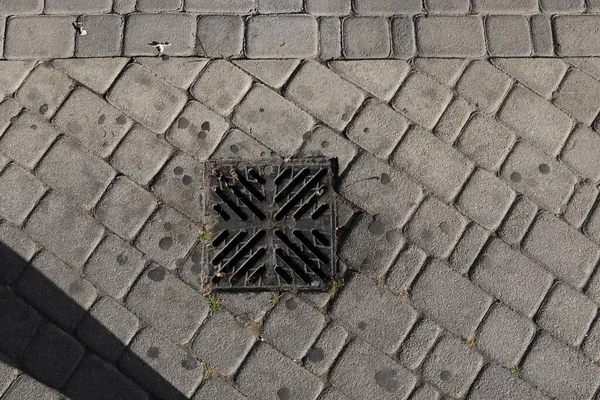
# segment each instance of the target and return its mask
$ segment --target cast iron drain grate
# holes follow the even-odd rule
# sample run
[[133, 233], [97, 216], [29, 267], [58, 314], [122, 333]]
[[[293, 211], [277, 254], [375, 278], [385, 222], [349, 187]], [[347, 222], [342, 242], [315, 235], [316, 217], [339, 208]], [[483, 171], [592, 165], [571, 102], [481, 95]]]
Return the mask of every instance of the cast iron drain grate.
[[285, 162], [270, 160], [251, 163], [235, 161], [207, 161], [205, 172], [205, 208], [207, 216], [206, 229], [210, 229], [211, 237], [206, 253], [205, 273], [215, 289], [284, 289], [327, 290], [337, 274], [337, 263], [335, 254], [335, 221], [336, 205], [333, 193], [334, 170], [330, 160], [318, 159], [305, 159]]

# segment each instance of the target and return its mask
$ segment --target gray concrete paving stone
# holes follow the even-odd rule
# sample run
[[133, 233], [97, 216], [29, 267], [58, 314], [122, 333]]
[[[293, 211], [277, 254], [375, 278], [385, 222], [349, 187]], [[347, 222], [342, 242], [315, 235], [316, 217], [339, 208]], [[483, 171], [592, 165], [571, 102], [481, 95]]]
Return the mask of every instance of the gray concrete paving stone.
[[[475, 110], [475, 107], [460, 97], [454, 97], [438, 121], [434, 130], [434, 134], [445, 142], [452, 144], [461, 133], [463, 128], [472, 115]], [[463, 136], [467, 135], [465, 132]], [[464, 149], [460, 150], [464, 152]]]
[[600, 182], [600, 160], [597, 156], [600, 151], [600, 135], [596, 132], [584, 126], [577, 126], [570, 136], [564, 148], [561, 159], [566, 163], [571, 166], [584, 177], [589, 179], [593, 182]]
[[289, 15], [262, 15], [252, 16], [247, 20], [246, 43], [246, 55], [250, 58], [310, 58], [317, 55], [318, 47], [318, 24], [316, 18], [309, 15], [291, 14]]
[[559, 59], [545, 58], [494, 58], [492, 61], [493, 64], [535, 92], [546, 98], [550, 98], [553, 92], [557, 89], [567, 70], [568, 66], [565, 62]]
[[337, 158], [338, 171], [340, 175], [344, 172], [350, 163], [356, 156], [358, 151], [356, 145], [331, 129], [322, 125], [318, 125], [310, 134], [310, 138], [306, 139], [300, 151], [299, 156]]
[[196, 41], [201, 42], [203, 55], [210, 57], [218, 57], [235, 56], [241, 54], [243, 50], [244, 30], [244, 22], [242, 18], [238, 16], [202, 16], [198, 22]]
[[305, 368], [318, 376], [326, 374], [335, 361], [345, 344], [348, 337], [348, 332], [340, 324], [330, 323], [323, 330], [318, 338], [308, 351], [304, 361]]
[[93, 90], [99, 93], [106, 92], [129, 59], [125, 58], [84, 58], [82, 59], [57, 59], [52, 62], [53, 66], [62, 71], [74, 79]]
[[117, 56], [121, 55], [122, 48], [124, 21], [122, 17], [118, 15], [109, 14], [107, 15], [93, 15], [81, 17], [78, 21], [87, 33], [85, 36], [77, 35], [75, 45], [75, 56], [83, 58], [88, 57], [102, 57]]
[[36, 112], [47, 118], [51, 117], [59, 107], [73, 88], [73, 82], [63, 73], [47, 64], [41, 64], [35, 68], [20, 87], [15, 97], [18, 102], [33, 112]]
[[171, 56], [188, 56], [193, 55], [196, 47], [195, 38], [197, 24], [195, 16], [191, 14], [181, 13], [148, 14], [144, 13], [127, 15], [126, 26], [123, 47], [123, 54], [128, 55], [138, 56], [142, 55], [153, 56], [158, 54], [157, 48], [150, 44], [154, 42], [161, 43], [168, 43], [171, 45], [165, 48], [165, 53]]
[[24, 112], [11, 122], [9, 126], [0, 139], [0, 149], [4, 154], [20, 164], [28, 168], [33, 169], [59, 134], [61, 133], [45, 120], [38, 115], [28, 112]]
[[458, 93], [475, 103], [476, 107], [492, 114], [497, 110], [501, 102], [512, 84], [512, 80], [489, 63], [484, 61], [473, 61], [467, 68], [458, 82], [456, 88]]
[[487, 241], [490, 235], [489, 231], [477, 224], [473, 223], [468, 225], [449, 257], [448, 260], [451, 267], [461, 274], [467, 274], [479, 253]]
[[484, 32], [483, 23], [480, 17], [476, 16], [446, 17], [419, 17], [416, 21], [416, 29], [419, 34], [417, 38], [417, 42], [418, 52], [420, 56], [426, 57], [434, 55], [444, 57], [462, 57], [466, 58], [473, 57], [477, 58], [482, 56], [486, 51], [484, 39]]
[[474, 400], [501, 400], [499, 399], [514, 400], [528, 399], [535, 400], [547, 400], [548, 398], [539, 391], [518, 377], [496, 364], [489, 364], [483, 371], [473, 385], [469, 397]]
[[343, 54], [349, 59], [360, 58], [386, 58], [390, 53], [390, 28], [388, 20], [383, 17], [348, 17], [343, 20], [342, 31]]
[[427, 257], [427, 254], [417, 247], [412, 245], [410, 245], [402, 250], [391, 266], [386, 278], [386, 284], [393, 293], [399, 294], [408, 291], [410, 285], [419, 272]]
[[498, 235], [507, 243], [513, 245], [519, 244], [525, 235], [529, 227], [537, 214], [538, 208], [533, 202], [522, 196], [519, 196], [514, 202], [506, 217], [497, 231]]
[[36, 204], [44, 194], [46, 190], [43, 184], [26, 170], [15, 164], [10, 164], [5, 168], [0, 176], [0, 185], [4, 188], [0, 194], [0, 212], [7, 220], [16, 224], [20, 225], [34, 208]]
[[[595, 206], [599, 191], [597, 187], [588, 183], [581, 183], [576, 189], [570, 200], [566, 210], [563, 216], [565, 220], [576, 228], [580, 228], [592, 210], [598, 209]], [[593, 223], [591, 223], [586, 226], [586, 233], [587, 233], [594, 238], [598, 236], [598, 234], [594, 234]]]
[[[31, 59], [66, 58], [73, 56], [75, 44], [75, 38], [72, 25], [77, 19], [72, 16], [41, 16], [14, 16], [9, 18], [6, 23], [6, 36], [4, 49], [4, 56], [8, 59]], [[56, 3], [58, 0], [50, 0]]]
[[528, 17], [520, 15], [493, 15], [487, 17], [485, 27], [487, 40], [488, 53], [492, 56], [501, 56], [505, 57], [516, 56], [530, 56], [533, 50]]
[[600, 88], [600, 82], [580, 71], [576, 70], [571, 70], [564, 78], [554, 97], [554, 103], [560, 108], [564, 110], [577, 120], [589, 125], [593, 122], [600, 110], [600, 98], [597, 93]]
[[398, 359], [401, 364], [413, 371], [418, 370], [424, 360], [442, 332], [442, 328], [428, 319], [420, 319], [415, 325], [398, 351]]
[[396, 58], [407, 59], [414, 57], [417, 51], [413, 18], [407, 17], [395, 17], [392, 21], [391, 29], [392, 27], [392, 56]]
[[0, 273], [0, 283], [8, 285], [15, 282], [23, 269], [31, 259], [36, 251], [38, 250], [38, 246], [29, 238], [21, 228], [7, 221], [0, 222], [0, 241], [5, 247], [10, 248], [10, 251], [3, 251], [0, 255], [0, 261], [3, 267]]
[[215, 377], [205, 382], [196, 393], [192, 400], [202, 400], [206, 399], [223, 400], [242, 400], [247, 398], [234, 388], [224, 379], [220, 377]]
[[321, 17], [318, 22], [319, 24], [319, 60], [326, 60], [340, 58], [342, 55], [341, 30], [341, 20], [337, 17]]
[[[0, 308], [1, 312], [0, 317], [0, 353], [11, 363], [7, 364], [2, 362], [0, 365], [5, 368], [13, 364], [15, 360], [19, 359], [43, 322], [42, 316], [37, 312], [25, 301], [3, 287], [0, 291]], [[5, 380], [2, 378], [0, 388], [5, 385]]]

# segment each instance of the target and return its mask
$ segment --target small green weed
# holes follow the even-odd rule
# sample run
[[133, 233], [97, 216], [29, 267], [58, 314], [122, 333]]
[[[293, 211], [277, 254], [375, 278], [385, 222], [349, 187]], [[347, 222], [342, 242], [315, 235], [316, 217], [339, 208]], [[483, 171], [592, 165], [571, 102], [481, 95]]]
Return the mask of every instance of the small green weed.
[[218, 298], [215, 294], [211, 292], [206, 295], [207, 298], [209, 302], [209, 315], [213, 315], [222, 308], [222, 300]]
[[520, 370], [518, 366], [517, 366], [510, 368], [510, 372], [513, 376], [518, 377], [520, 376]]
[[280, 295], [279, 292], [274, 292], [272, 297], [271, 302], [272, 307], [274, 307], [278, 304], [280, 299]]
[[198, 240], [208, 244], [212, 241], [214, 234], [213, 232], [209, 230], [204, 227], [200, 227], [199, 230], [198, 236]]
[[337, 280], [333, 282], [329, 291], [330, 296], [333, 297], [334, 297], [339, 290], [344, 287], [344, 281], [342, 280]]

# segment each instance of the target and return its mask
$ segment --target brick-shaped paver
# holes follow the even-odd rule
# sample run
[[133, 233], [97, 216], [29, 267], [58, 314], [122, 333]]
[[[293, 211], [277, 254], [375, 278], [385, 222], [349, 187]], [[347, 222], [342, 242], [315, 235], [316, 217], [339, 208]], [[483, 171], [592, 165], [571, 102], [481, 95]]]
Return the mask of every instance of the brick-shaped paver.
[[164, 80], [181, 89], [187, 90], [208, 63], [208, 59], [197, 57], [169, 57], [167, 62], [161, 57], [140, 57], [135, 59], [136, 62], [153, 72]]
[[508, 16], [500, 15], [491, 15], [486, 18], [485, 28], [487, 40], [488, 52], [491, 56], [508, 57], [512, 57], [517, 56], [522, 57], [531, 55], [533, 49], [530, 32], [529, 21], [526, 16], [518, 15], [512, 15]]
[[53, 66], [61, 70], [74, 79], [100, 94], [106, 92], [128, 61], [128, 58], [85, 58], [83, 59], [57, 59], [52, 62]]
[[[203, 371], [201, 363], [173, 343], [157, 331], [151, 328], [146, 328], [135, 337], [132, 343], [119, 360], [118, 364], [119, 368], [135, 381], [154, 395], [160, 398], [180, 398], [182, 394], [189, 399], [202, 381]], [[162, 378], [157, 380], [157, 375]]]
[[261, 0], [258, 4], [258, 12], [262, 14], [277, 14], [299, 12], [303, 11], [303, 0]]
[[78, 21], [88, 34], [84, 35], [76, 35], [75, 54], [76, 57], [112, 57], [121, 55], [122, 48], [124, 21], [120, 15], [109, 14], [107, 15], [88, 15], [80, 17]]
[[27, 221], [26, 232], [35, 240], [47, 248], [65, 262], [77, 267], [82, 266], [101, 239], [104, 231], [101, 225], [88, 215], [84, 214], [80, 209], [69, 204], [66, 197], [51, 192], [40, 202]]
[[475, 400], [486, 400], [493, 398], [511, 400], [531, 399], [532, 400], [547, 400], [547, 397], [529, 384], [512, 374], [507, 370], [495, 364], [490, 364], [484, 370], [473, 385], [468, 398]]
[[[474, 106], [465, 100], [459, 97], [455, 97], [446, 109], [440, 118], [434, 130], [435, 135], [444, 141], [449, 143], [453, 143], [461, 132], [463, 128], [472, 115], [475, 110]], [[470, 158], [474, 159], [474, 157], [470, 154]]]
[[600, 79], [600, 64], [596, 57], [571, 57], [563, 59], [570, 64], [583, 71], [590, 75], [596, 79]]
[[265, 86], [258, 84], [253, 86], [248, 94], [236, 110], [233, 119], [234, 123], [259, 141], [282, 155], [293, 155], [302, 144], [304, 134], [312, 129], [314, 122], [312, 117], [289, 101]]
[[0, 91], [0, 97], [3, 99], [16, 91], [35, 65], [34, 61], [3, 61], [0, 65], [0, 84], [2, 88]]
[[570, 15], [568, 16], [557, 16], [553, 21], [555, 35], [557, 46], [557, 52], [559, 56], [587, 56], [600, 54], [600, 39], [594, 36], [590, 37], [586, 40], [586, 33], [595, 31], [600, 17], [593, 15]]
[[350, 399], [346, 396], [340, 391], [332, 387], [328, 389], [327, 389], [319, 396], [318, 400], [347, 400]]
[[392, 98], [408, 74], [410, 70], [409, 64], [401, 60], [337, 60], [329, 63], [329, 67], [338, 74], [377, 97], [387, 102]]
[[141, 185], [147, 185], [161, 169], [168, 159], [172, 151], [172, 147], [162, 137], [158, 137], [152, 132], [139, 126], [134, 126], [113, 154], [111, 161], [112, 165], [119, 170], [130, 177]]
[[400, 16], [392, 19], [391, 31], [392, 35], [392, 53], [393, 57], [403, 59], [409, 59], [415, 56], [417, 50], [416, 47], [416, 39], [413, 19], [408, 16]]
[[600, 158], [596, 155], [600, 154], [600, 134], [584, 126], [578, 126], [571, 135], [564, 148], [561, 159], [571, 166], [585, 177], [595, 182], [600, 181]]
[[422, 368], [423, 377], [440, 389], [445, 392], [456, 398], [465, 396], [470, 386], [475, 379], [479, 371], [483, 365], [483, 357], [460, 340], [452, 336], [444, 335], [436, 344], [431, 353], [425, 361]]
[[583, 12], [585, 8], [585, 4], [583, 0], [568, 0], [564, 1], [560, 0], [540, 0], [540, 7], [543, 12], [552, 13], [571, 13], [575, 14]]
[[280, 300], [278, 304], [268, 316], [261, 330], [262, 336], [267, 342], [287, 356], [293, 359], [300, 359], [304, 357], [309, 349], [325, 326], [325, 319], [323, 315], [306, 303], [293, 296], [283, 296]]
[[201, 387], [192, 398], [192, 400], [215, 399], [243, 400], [248, 398], [244, 396], [222, 377], [213, 377], [203, 383]]
[[183, 5], [183, 0], [138, 0], [136, 7], [138, 11], [147, 12], [173, 11], [176, 11], [181, 9]]
[[554, 103], [559, 107], [567, 112], [577, 120], [585, 123], [589, 125], [593, 122], [600, 110], [600, 96], [597, 94], [600, 89], [600, 82], [586, 74], [577, 70], [572, 70], [566, 76], [562, 82], [554, 98]]
[[371, 155], [364, 154], [359, 156], [349, 169], [340, 187], [340, 194], [354, 203], [383, 218], [391, 226], [400, 226], [404, 224], [409, 216], [423, 197], [423, 189], [404, 174], [392, 169], [387, 164]]
[[406, 232], [407, 236], [416, 244], [427, 252], [439, 258], [444, 258], [448, 256], [454, 246], [458, 241], [467, 225], [468, 220], [455, 209], [447, 205], [432, 197], [429, 197], [421, 204], [409, 223]]
[[[600, 248], [580, 233], [553, 215], [544, 212], [535, 222], [524, 242], [523, 247], [525, 252], [546, 266], [549, 270], [575, 287], [580, 288], [584, 285], [594, 268], [600, 256]], [[558, 242], [561, 246], [555, 246]]]
[[341, 22], [340, 18], [334, 17], [321, 17], [319, 21], [319, 60], [327, 60], [341, 58], [342, 56], [341, 29]]
[[219, 294], [219, 298], [223, 300], [224, 307], [231, 312], [243, 320], [247, 321], [256, 322], [260, 321], [272, 307], [272, 293], [266, 292], [247, 292], [233, 293], [223, 292]]
[[348, 332], [344, 328], [339, 325], [332, 323], [324, 329], [317, 340], [308, 351], [304, 363], [305, 367], [316, 375], [321, 375], [326, 373], [333, 364], [343, 347], [348, 336]]
[[448, 260], [453, 269], [463, 274], [467, 273], [483, 247], [490, 236], [490, 232], [476, 223], [471, 223], [466, 229], [458, 242], [454, 248]]
[[457, 87], [458, 93], [475, 103], [476, 107], [490, 113], [494, 113], [498, 108], [502, 100], [511, 86], [512, 80], [489, 63], [485, 61], [474, 61], [466, 70], [458, 82]]
[[290, 76], [300, 63], [300, 60], [292, 59], [276, 60], [253, 60], [246, 59], [242, 60], [233, 61], [235, 65], [243, 69], [269, 86], [279, 90], [287, 81]]
[[[585, 232], [593, 239], [597, 241], [595, 242], [600, 242], [600, 207], [597, 206], [597, 203], [594, 203], [593, 211], [588, 220], [585, 226]], [[593, 191], [592, 196], [590, 196], [592, 201], [596, 201], [598, 193], [598, 189], [594, 188], [589, 189]], [[589, 208], [591, 201], [586, 204]]]
[[585, 357], [549, 335], [544, 333], [534, 343], [525, 359], [520, 372], [523, 377], [551, 396], [568, 399], [591, 398], [600, 384], [600, 368], [592, 363]]
[[0, 242], [2, 245], [0, 248], [0, 263], [4, 266], [0, 272], [0, 283], [8, 285], [14, 283], [22, 271], [38, 249], [36, 244], [28, 237], [22, 229], [11, 223], [4, 221], [0, 224]]
[[391, 291], [397, 294], [407, 291], [411, 283], [420, 270], [426, 259], [427, 255], [422, 250], [415, 246], [410, 245], [403, 250], [391, 266], [386, 279], [386, 284]]
[[500, 303], [496, 303], [486, 317], [478, 331], [475, 343], [477, 348], [489, 357], [507, 368], [511, 368], [517, 365], [525, 352], [536, 331], [536, 327], [530, 320], [526, 318]]
[[310, 15], [259, 15], [250, 17], [247, 22], [246, 41], [246, 55], [250, 58], [309, 58], [317, 55], [318, 45], [318, 26], [316, 18]]
[[432, 14], [441, 14], [445, 15], [450, 14], [467, 14], [469, 10], [469, 0], [426, 0], [425, 4], [428, 12]]
[[395, 1], [379, 0], [356, 0], [354, 4], [355, 10], [357, 14], [372, 15], [385, 15], [408, 14], [417, 14], [422, 12], [422, 3], [417, 0], [404, 0], [393, 2]]
[[351, 0], [306, 0], [305, 5], [306, 11], [310, 14], [314, 15], [335, 16], [340, 16], [349, 15], [351, 11]]
[[53, 68], [47, 64], [41, 64], [33, 70], [21, 86], [16, 95], [16, 100], [21, 104], [32, 111], [38, 113], [47, 118], [52, 116], [72, 89], [72, 81], [64, 74], [58, 70]]
[[197, 39], [201, 44], [202, 55], [210, 57], [224, 57], [235, 56], [241, 54], [243, 50], [244, 28], [244, 20], [239, 16], [219, 15], [217, 16], [204, 16], [199, 19], [197, 30]]
[[472, 334], [484, 316], [493, 299], [467, 279], [439, 261], [431, 261], [414, 283], [411, 292], [412, 303], [419, 309], [454, 333], [464, 338]]
[[597, 362], [600, 358], [600, 321], [596, 320], [592, 325], [587, 335], [581, 348], [585, 354], [587, 356], [595, 362]]
[[550, 16], [543, 14], [535, 14], [530, 18], [531, 37], [533, 46], [534, 54], [541, 56], [555, 56], [555, 47]]
[[386, 58], [390, 53], [391, 43], [389, 22], [386, 18], [380, 17], [350, 17], [343, 20], [342, 34], [343, 52], [346, 58], [352, 59], [379, 58]]
[[217, 146], [230, 124], [222, 117], [199, 102], [194, 101], [190, 101], [171, 128], [167, 133], [167, 139], [175, 146], [181, 149], [188, 154], [201, 160], [207, 159]]
[[[576, 228], [580, 228], [582, 226], [590, 212], [594, 207], [599, 194], [598, 188], [594, 185], [587, 183], [581, 183], [576, 189], [570, 200], [566, 210], [563, 216], [565, 220]], [[595, 224], [589, 223], [585, 231], [595, 237], [600, 240], [600, 236], [593, 234], [594, 229], [589, 229]]]
[[85, 277], [95, 284], [106, 293], [118, 299], [122, 298], [127, 292], [145, 265], [141, 253], [114, 235], [109, 235], [103, 240], [87, 262], [85, 268]]
[[105, 13], [111, 11], [112, 1], [108, 0], [46, 0], [45, 5], [45, 12], [49, 14], [62, 14]]
[[443, 329], [428, 319], [422, 319], [414, 326], [409, 335], [403, 343], [398, 352], [398, 358], [401, 364], [414, 371], [419, 367], [437, 340]]
[[351, 395], [354, 398], [375, 398], [385, 400], [407, 398], [409, 394], [416, 385], [416, 377], [411, 372], [376, 350], [362, 340], [356, 339], [345, 349], [330, 375], [330, 382], [344, 393]]
[[310, 400], [316, 400], [323, 387], [323, 382], [291, 360], [285, 357], [265, 343], [260, 343], [249, 356], [237, 376], [236, 383], [239, 390], [251, 398], [300, 398]]
[[184, 154], [179, 153], [169, 161], [157, 178], [152, 188], [154, 193], [163, 200], [174, 206], [194, 221], [202, 220], [203, 165], [199, 162]]
[[[43, 318], [28, 303], [6, 289], [3, 286], [0, 290], [0, 309], [2, 309], [2, 314], [0, 317], [0, 352], [11, 361], [17, 360], [21, 355], [31, 340], [36, 334], [40, 326], [43, 322]], [[0, 394], [4, 383], [4, 379], [0, 379]], [[4, 364], [0, 360], [0, 370]]]
[[288, 86], [285, 96], [292, 101], [333, 128], [339, 130], [343, 130], [364, 100], [364, 94], [358, 89], [327, 68], [313, 61], [308, 61], [301, 66], [299, 71]]
[[310, 138], [306, 138], [300, 153], [310, 157], [318, 157], [337, 158], [338, 172], [342, 174], [357, 154], [357, 146], [336, 132], [325, 126], [321, 125], [313, 130], [310, 134]]
[[451, 91], [425, 75], [420, 73], [415, 73], [409, 76], [398, 94], [392, 102], [393, 107], [420, 125], [428, 129], [432, 129], [435, 125], [452, 98]]
[[3, 355], [0, 359], [0, 395], [5, 393], [9, 386], [11, 386], [17, 379], [20, 373], [20, 371], [15, 367], [8, 363], [8, 361]]
[[419, 128], [415, 128], [406, 133], [398, 148], [392, 155], [392, 163], [396, 166], [403, 169], [407, 173], [432, 190], [444, 200], [449, 202], [456, 196], [473, 169], [472, 163], [465, 158], [461, 153], [429, 132], [424, 131]]
[[417, 40], [417, 47], [419, 56], [427, 57], [431, 56], [440, 57], [471, 57], [475, 58], [482, 57], [486, 52], [484, 37], [484, 31], [482, 19], [478, 16], [462, 16], [458, 17], [442, 16], [436, 16], [432, 17], [419, 17], [416, 22]]
[[495, 58], [492, 63], [530, 89], [546, 98], [550, 98], [553, 92], [557, 89], [567, 70], [568, 66], [565, 62], [559, 59], [545, 58]]
[[557, 214], [563, 211], [572, 193], [577, 180], [576, 176], [567, 168], [526, 142], [518, 142], [503, 165], [500, 176], [515, 189], [521, 192], [544, 208]]
[[411, 395], [410, 400], [435, 400], [439, 399], [441, 395], [439, 391], [435, 387], [431, 385], [426, 383], [422, 383]]
[[477, 170], [473, 174], [462, 191], [457, 201], [457, 205], [460, 210], [487, 229], [494, 230], [498, 227], [509, 209], [516, 196], [514, 191], [507, 186], [503, 181], [487, 171], [481, 170]]
[[23, 222], [35, 206], [38, 200], [42, 197], [45, 192], [45, 186], [29, 172], [15, 164], [11, 164], [5, 168], [0, 176], [0, 215], [9, 221], [19, 225]]
[[4, 47], [4, 56], [8, 59], [36, 59], [65, 58], [72, 57], [74, 53], [75, 39], [74, 29], [72, 25], [77, 19], [72, 16], [16, 16], [10, 17], [6, 23], [6, 37]]
[[200, 329], [193, 344], [192, 351], [198, 358], [206, 362], [217, 370], [221, 374], [227, 376], [232, 375], [239, 367], [252, 347], [256, 339], [253, 332], [239, 322], [229, 313], [225, 311], [219, 311], [214, 315], [210, 316]]
[[534, 219], [538, 209], [534, 203], [522, 196], [516, 199], [511, 209], [502, 224], [498, 230], [499, 236], [505, 241], [510, 244], [518, 244], [523, 238]]
[[79, 140], [89, 150], [102, 157], [108, 156], [131, 127], [132, 121], [101, 98], [84, 88], [77, 88], [69, 97], [53, 119], [53, 123], [63, 132]]
[[188, 56], [194, 54], [195, 47], [196, 19], [194, 15], [182, 13], [166, 13], [146, 14], [140, 13], [127, 16], [123, 51], [125, 55], [158, 55], [158, 50], [150, 43], [154, 42], [171, 44], [165, 48], [165, 54], [176, 56]]
[[83, 319], [77, 328], [76, 334], [78, 339], [84, 344], [90, 348], [97, 354], [110, 361], [115, 361], [124, 350], [137, 331], [140, 325], [138, 318], [124, 307], [111, 298], [107, 296], [96, 302], [90, 311]]
[[432, 77], [439, 82], [451, 87], [453, 87], [466, 67], [469, 63], [468, 59], [436, 58], [415, 58], [414, 63], [416, 69]]
[[538, 5], [536, 0], [473, 0], [473, 10], [480, 13], [499, 14], [528, 14], [538, 12]]
[[48, 398], [56, 398], [60, 396], [60, 393], [45, 385], [32, 378], [26, 374], [22, 374], [18, 377], [14, 377], [16, 378], [13, 384], [3, 397], [3, 400], [18, 400], [26, 398], [35, 398], [35, 396], [44, 396]]
[[138, 65], [132, 64], [120, 77], [113, 86], [107, 97], [112, 104], [125, 112], [150, 129], [158, 133], [163, 133], [171, 124], [183, 107], [187, 99], [185, 94]]
[[587, 333], [592, 322], [596, 315], [597, 307], [587, 297], [563, 284], [559, 283], [554, 287], [536, 316], [536, 321], [542, 328], [571, 345], [576, 347], [580, 345]]
[[239, 102], [250, 88], [252, 80], [247, 74], [232, 64], [224, 60], [214, 60], [203, 70], [199, 78], [191, 88], [190, 93], [201, 102], [223, 115], [228, 115]]
[[44, 4], [44, 0], [5, 0], [0, 7], [0, 15], [36, 14], [40, 14], [43, 10]]
[[185, 0], [185, 11], [212, 14], [220, 14], [224, 13], [231, 14], [247, 14], [256, 9], [256, 0]]
[[237, 129], [233, 129], [228, 132], [218, 146], [214, 153], [212, 154], [211, 159], [235, 159], [242, 160], [268, 158], [272, 151], [243, 131]]
[[42, 160], [36, 170], [37, 176], [54, 189], [62, 193], [72, 202], [80, 205], [87, 210], [91, 209], [97, 202], [115, 175], [115, 171], [105, 162], [88, 151], [77, 141], [64, 136], [54, 144]]
[[573, 121], [564, 113], [544, 99], [532, 92], [517, 85], [509, 94], [499, 114], [499, 118], [525, 138], [529, 140], [551, 155], [556, 155], [564, 142], [572, 127]]

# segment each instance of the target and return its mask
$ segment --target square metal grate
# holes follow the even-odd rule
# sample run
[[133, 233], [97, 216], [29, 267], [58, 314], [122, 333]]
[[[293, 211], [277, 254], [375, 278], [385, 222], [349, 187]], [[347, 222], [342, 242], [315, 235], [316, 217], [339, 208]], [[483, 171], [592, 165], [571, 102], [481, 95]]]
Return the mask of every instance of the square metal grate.
[[332, 161], [324, 159], [305, 159], [291, 161], [267, 160], [250, 163], [235, 161], [208, 161], [205, 170], [205, 191], [206, 229], [210, 232], [205, 265], [205, 274], [215, 289], [288, 289], [327, 290], [337, 274], [335, 222], [336, 204], [333, 190], [334, 172]]

